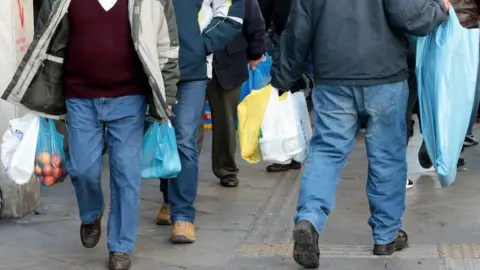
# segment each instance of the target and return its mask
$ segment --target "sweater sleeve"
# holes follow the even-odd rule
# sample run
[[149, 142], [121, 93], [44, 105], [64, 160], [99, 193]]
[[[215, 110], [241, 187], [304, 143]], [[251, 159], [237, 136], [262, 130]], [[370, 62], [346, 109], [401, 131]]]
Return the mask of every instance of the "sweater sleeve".
[[212, 0], [213, 18], [207, 27], [203, 31], [203, 37], [207, 52], [209, 55], [215, 51], [223, 48], [239, 34], [242, 30], [245, 5], [244, 0]]

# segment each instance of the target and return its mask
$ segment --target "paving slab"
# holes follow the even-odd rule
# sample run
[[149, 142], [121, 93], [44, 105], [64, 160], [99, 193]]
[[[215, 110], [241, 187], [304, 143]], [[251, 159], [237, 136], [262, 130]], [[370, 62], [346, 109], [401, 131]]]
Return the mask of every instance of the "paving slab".
[[[169, 241], [171, 227], [155, 225], [155, 216], [163, 201], [156, 179], [143, 180], [140, 217], [137, 246], [132, 258], [134, 262], [133, 269], [178, 269], [213, 270], [300, 269], [291, 258], [293, 219], [295, 213], [298, 189], [301, 180], [300, 171], [272, 174], [266, 172], [264, 163], [252, 165], [245, 162], [237, 154], [240, 170], [240, 186], [232, 190], [221, 187], [211, 171], [210, 133], [205, 135], [205, 148], [200, 159], [200, 180], [197, 202], [197, 242], [192, 245], [172, 245]], [[480, 270], [480, 207], [480, 162], [480, 149], [470, 148], [464, 154], [468, 165], [459, 171], [456, 183], [446, 189], [441, 189], [434, 171], [421, 169], [415, 156], [422, 141], [420, 136], [414, 137], [408, 148], [409, 176], [415, 183], [415, 187], [407, 192], [407, 206], [404, 218], [404, 227], [409, 234], [412, 247], [389, 258], [380, 258], [371, 254], [372, 242], [371, 230], [367, 224], [369, 213], [365, 189], [367, 170], [365, 147], [361, 135], [342, 175], [337, 194], [336, 207], [330, 217], [326, 227], [320, 234], [321, 263], [320, 270], [374, 270], [378, 269], [407, 270]], [[74, 188], [67, 182], [42, 191], [42, 203], [37, 215], [30, 215], [21, 220], [9, 221], [0, 221], [0, 270], [23, 269], [45, 270], [58, 269], [106, 269], [107, 252], [105, 234], [95, 249], [84, 249], [79, 242], [79, 221]], [[108, 169], [103, 170], [105, 198], [109, 198], [108, 187]], [[108, 200], [105, 214], [108, 215]]]

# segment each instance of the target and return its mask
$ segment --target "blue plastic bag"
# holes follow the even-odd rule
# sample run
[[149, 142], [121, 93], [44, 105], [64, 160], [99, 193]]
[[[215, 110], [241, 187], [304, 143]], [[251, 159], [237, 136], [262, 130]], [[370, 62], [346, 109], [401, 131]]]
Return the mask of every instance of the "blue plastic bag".
[[416, 52], [416, 74], [417, 74], [422, 131], [427, 149], [442, 186], [446, 187], [453, 183], [456, 177], [457, 163], [468, 127], [473, 105], [476, 83], [479, 58], [479, 29], [467, 30], [461, 26], [453, 8], [450, 8], [448, 22], [438, 27], [434, 32], [427, 36], [418, 38]]
[[67, 175], [67, 163], [63, 143], [65, 137], [56, 130], [55, 122], [51, 119], [47, 119], [42, 117], [39, 120], [39, 130], [35, 158], [34, 174], [42, 187], [49, 187], [61, 182], [63, 182]]
[[240, 92], [240, 102], [249, 94], [254, 90], [259, 90], [263, 88], [270, 83], [271, 79], [270, 72], [272, 64], [271, 57], [266, 53], [264, 61], [263, 61], [257, 65], [255, 70], [249, 69], [249, 78], [243, 85]]
[[146, 132], [144, 136], [141, 177], [145, 179], [157, 178], [168, 179], [177, 177], [181, 169], [181, 164], [178, 151], [174, 129], [170, 122], [168, 122], [163, 124], [153, 123]]

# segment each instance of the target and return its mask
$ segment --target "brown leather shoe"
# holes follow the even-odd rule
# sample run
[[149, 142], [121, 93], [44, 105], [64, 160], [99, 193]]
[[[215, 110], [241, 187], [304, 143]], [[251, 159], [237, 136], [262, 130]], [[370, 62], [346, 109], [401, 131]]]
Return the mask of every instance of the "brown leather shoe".
[[131, 265], [131, 262], [129, 254], [124, 253], [110, 252], [109, 259], [109, 270], [126, 270], [130, 269]]
[[100, 239], [101, 235], [101, 221], [102, 217], [100, 217], [92, 223], [88, 224], [81, 224], [80, 233], [81, 241], [84, 247], [87, 248], [94, 248], [98, 243]]
[[170, 208], [168, 204], [164, 203], [160, 209], [157, 215], [157, 225], [171, 225], [171, 223]]
[[196, 239], [195, 232], [195, 225], [189, 222], [179, 221], [180, 222], [175, 222], [173, 225], [172, 238], [172, 242], [176, 244], [194, 243]]

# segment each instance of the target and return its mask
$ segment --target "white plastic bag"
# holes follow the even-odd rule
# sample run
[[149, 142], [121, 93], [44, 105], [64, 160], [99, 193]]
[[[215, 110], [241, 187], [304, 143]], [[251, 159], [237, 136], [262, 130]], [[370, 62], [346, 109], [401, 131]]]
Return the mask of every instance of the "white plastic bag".
[[300, 125], [299, 118], [295, 109], [293, 94], [290, 92], [286, 92], [280, 99], [279, 116], [280, 114], [280, 124], [281, 130], [280, 135], [283, 141], [282, 147], [286, 154], [291, 158], [302, 152], [302, 141], [304, 141], [304, 137], [302, 133]]
[[279, 137], [280, 129], [280, 117], [279, 113], [280, 107], [280, 102], [278, 90], [273, 87], [271, 87], [270, 97], [267, 104], [264, 114], [261, 126], [259, 142], [260, 148], [262, 155], [262, 159], [265, 161], [269, 161], [279, 163], [287, 162], [290, 158], [289, 156], [284, 153], [282, 147], [281, 148], [282, 142], [280, 135]]
[[292, 95], [290, 92], [285, 93], [281, 99], [278, 94], [278, 90], [272, 87], [270, 98], [265, 111], [261, 127], [261, 135], [259, 142], [263, 160], [276, 163], [286, 163], [302, 151], [301, 143], [303, 139], [303, 135], [300, 132], [299, 121], [294, 107]]
[[292, 95], [294, 108], [296, 112], [297, 118], [299, 122], [299, 132], [302, 136], [301, 139], [300, 144], [302, 151], [293, 157], [294, 160], [301, 163], [305, 161], [307, 156], [309, 143], [312, 136], [312, 129], [310, 120], [310, 116], [308, 111], [307, 104], [305, 96], [303, 92], [297, 92]]
[[22, 185], [28, 183], [34, 171], [35, 155], [39, 129], [39, 118], [37, 115], [29, 113], [21, 118], [14, 119], [9, 122], [10, 124], [8, 129], [3, 136], [1, 146], [1, 160], [4, 166], [6, 173], [13, 182]]

